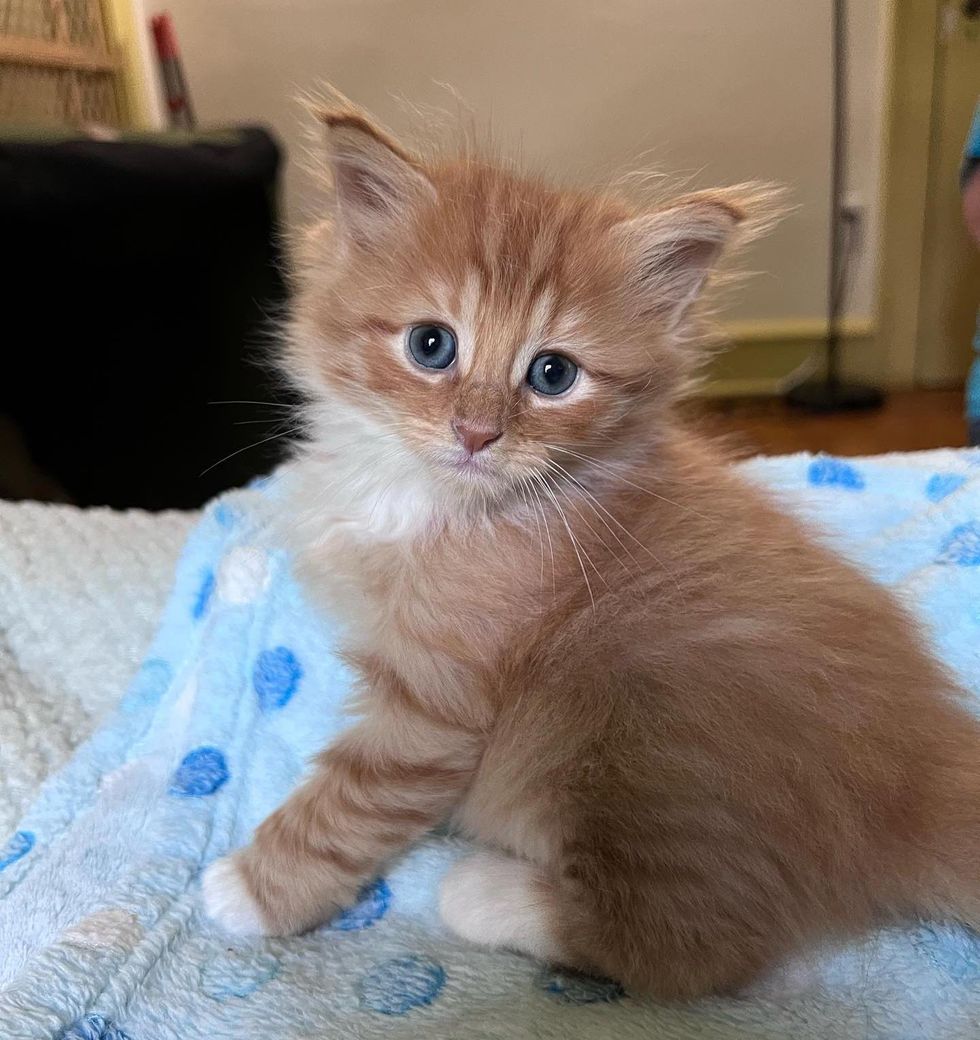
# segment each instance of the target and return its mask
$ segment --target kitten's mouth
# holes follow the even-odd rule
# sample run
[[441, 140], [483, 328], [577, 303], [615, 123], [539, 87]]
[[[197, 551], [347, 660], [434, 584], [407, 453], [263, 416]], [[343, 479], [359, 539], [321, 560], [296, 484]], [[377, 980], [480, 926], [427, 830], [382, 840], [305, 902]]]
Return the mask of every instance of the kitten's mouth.
[[447, 469], [458, 475], [470, 480], [485, 479], [492, 476], [497, 472], [497, 468], [493, 461], [481, 455], [473, 455], [461, 453], [446, 457], [441, 460]]
[[448, 461], [447, 465], [454, 471], [470, 475], [481, 474], [486, 474], [491, 472], [491, 468], [484, 459], [478, 456], [460, 456]]

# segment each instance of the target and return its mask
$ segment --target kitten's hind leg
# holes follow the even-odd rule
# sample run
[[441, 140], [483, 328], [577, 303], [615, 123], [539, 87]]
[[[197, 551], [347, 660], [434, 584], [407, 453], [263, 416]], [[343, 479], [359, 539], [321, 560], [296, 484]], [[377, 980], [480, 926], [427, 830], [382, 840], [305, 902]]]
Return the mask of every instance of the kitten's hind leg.
[[568, 959], [554, 934], [557, 895], [554, 883], [542, 869], [527, 861], [486, 849], [463, 859], [450, 870], [443, 881], [440, 896], [440, 911], [444, 922], [459, 936], [476, 944], [513, 950], [550, 963], [567, 963]]

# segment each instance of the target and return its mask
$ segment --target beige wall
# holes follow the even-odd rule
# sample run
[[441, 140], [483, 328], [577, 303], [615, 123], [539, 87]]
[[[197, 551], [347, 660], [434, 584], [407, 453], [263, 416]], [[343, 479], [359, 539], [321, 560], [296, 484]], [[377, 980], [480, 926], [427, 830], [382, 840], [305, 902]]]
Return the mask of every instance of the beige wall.
[[[727, 313], [738, 319], [819, 318], [824, 308], [827, 246], [830, 0], [374, 0], [167, 0], [177, 26], [196, 109], [204, 122], [263, 121], [274, 127], [294, 157], [304, 146], [304, 129], [292, 96], [326, 78], [397, 130], [408, 133], [412, 119], [393, 95], [444, 108], [454, 103], [440, 83], [450, 83], [507, 148], [574, 181], [589, 182], [650, 163], [691, 177], [696, 186], [758, 178], [785, 183], [800, 208], [751, 255], [750, 267], [763, 273], [749, 282]], [[865, 207], [870, 220], [851, 313], [870, 313], [882, 80], [883, 0], [851, 0], [853, 150], [848, 189]], [[287, 175], [288, 211], [293, 222], [316, 210], [313, 188], [294, 161]]]

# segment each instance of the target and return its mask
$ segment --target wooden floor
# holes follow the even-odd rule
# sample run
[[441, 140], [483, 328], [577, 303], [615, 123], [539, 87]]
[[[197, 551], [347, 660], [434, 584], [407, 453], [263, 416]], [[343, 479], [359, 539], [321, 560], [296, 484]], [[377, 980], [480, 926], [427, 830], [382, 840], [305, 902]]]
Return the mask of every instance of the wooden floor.
[[942, 447], [960, 447], [966, 444], [966, 429], [963, 417], [963, 391], [939, 390], [891, 394], [880, 409], [827, 416], [805, 414], [777, 400], [714, 402], [707, 406], [707, 428], [732, 435], [735, 445], [747, 453], [780, 454], [804, 451], [846, 455], [876, 454], [894, 451], [911, 451]]

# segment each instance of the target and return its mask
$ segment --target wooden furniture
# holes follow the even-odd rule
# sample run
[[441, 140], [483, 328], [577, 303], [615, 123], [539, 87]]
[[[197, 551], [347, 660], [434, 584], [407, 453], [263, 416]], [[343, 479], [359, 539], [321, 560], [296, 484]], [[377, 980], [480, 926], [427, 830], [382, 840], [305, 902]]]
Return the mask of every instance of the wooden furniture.
[[0, 123], [40, 126], [102, 127], [116, 128], [124, 124], [120, 87], [122, 56], [112, 45], [100, 0], [0, 0]]

